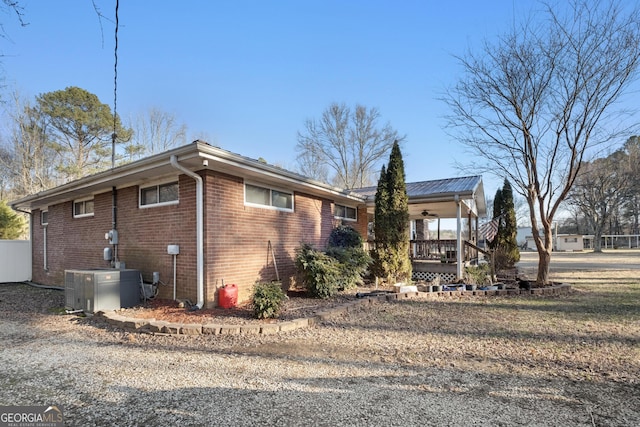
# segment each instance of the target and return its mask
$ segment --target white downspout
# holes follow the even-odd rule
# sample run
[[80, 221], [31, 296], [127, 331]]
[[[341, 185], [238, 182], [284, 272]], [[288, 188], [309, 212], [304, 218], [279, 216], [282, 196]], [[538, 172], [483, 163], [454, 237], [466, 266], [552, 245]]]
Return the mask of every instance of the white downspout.
[[203, 182], [202, 177], [181, 165], [178, 162], [177, 155], [171, 155], [170, 159], [171, 165], [196, 181], [196, 212], [197, 220], [196, 224], [197, 242], [197, 305], [198, 309], [202, 309], [204, 305], [204, 262], [203, 219], [204, 215], [203, 198]]
[[44, 271], [48, 271], [48, 266], [47, 245], [47, 225], [43, 225], [43, 265]]

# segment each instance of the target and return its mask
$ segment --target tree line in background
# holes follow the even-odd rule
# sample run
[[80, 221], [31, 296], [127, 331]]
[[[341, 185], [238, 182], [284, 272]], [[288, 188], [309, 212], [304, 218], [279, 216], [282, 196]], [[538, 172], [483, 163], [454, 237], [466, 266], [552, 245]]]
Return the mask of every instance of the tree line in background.
[[607, 156], [584, 162], [568, 195], [566, 202], [571, 216], [564, 221], [561, 226], [561, 232], [594, 235], [594, 251], [601, 251], [601, 236], [605, 234], [619, 235], [624, 234], [640, 234], [640, 136], [633, 136], [628, 139], [622, 147]]
[[618, 106], [632, 83], [638, 80], [640, 62], [640, 8], [637, 4], [615, 0], [592, 1], [577, 0], [569, 2], [544, 3], [529, 16], [492, 42], [486, 41], [479, 50], [459, 57], [462, 72], [457, 82], [442, 98], [452, 110], [448, 118], [449, 127], [456, 130], [455, 137], [469, 149], [472, 169], [508, 179], [514, 190], [527, 201], [532, 232], [539, 258], [536, 282], [539, 286], [549, 283], [549, 270], [552, 248], [552, 228], [561, 207], [586, 166], [589, 154], [633, 133], [630, 114]]
[[0, 200], [11, 200], [41, 191], [112, 167], [112, 145], [115, 136], [116, 154], [116, 166], [186, 143], [186, 125], [179, 123], [173, 115], [153, 107], [146, 113], [130, 119], [127, 126], [123, 125], [118, 115], [114, 116], [109, 105], [102, 103], [96, 95], [77, 87], [69, 87], [63, 90], [45, 93], [36, 97], [34, 101], [25, 100], [18, 93], [13, 93], [6, 110], [5, 121], [7, 131], [0, 143]]
[[376, 107], [371, 108], [358, 104], [353, 109], [343, 103], [332, 103], [322, 113], [320, 119], [309, 119], [304, 122], [304, 130], [298, 132], [296, 150], [299, 171], [304, 175], [343, 189], [359, 188], [376, 185], [375, 175], [380, 165], [389, 154], [394, 144], [403, 142], [407, 137], [401, 135], [388, 123], [380, 124], [381, 114]]
[[[6, 109], [5, 120], [7, 131], [0, 141], [0, 200], [14, 199], [38, 192], [107, 169], [111, 166], [113, 136], [117, 148], [115, 162], [119, 165], [187, 143], [187, 127], [173, 115], [158, 108], [153, 108], [132, 118], [124, 126], [119, 116], [114, 116], [108, 104], [102, 103], [96, 95], [77, 87], [69, 87], [63, 90], [41, 94], [32, 101], [24, 99], [17, 93], [13, 93]], [[377, 109], [356, 105], [353, 110], [344, 104], [333, 103], [323, 111], [321, 119], [305, 121], [305, 132], [298, 132], [297, 154], [298, 170], [306, 176], [343, 188], [356, 188], [376, 184], [373, 172], [390, 152], [395, 141], [401, 143], [405, 138], [388, 124], [380, 124], [380, 114]]]
[[[114, 116], [109, 105], [102, 103], [96, 95], [76, 86], [41, 94], [31, 101], [14, 92], [7, 104], [5, 119], [7, 130], [0, 142], [0, 200], [9, 201], [32, 194], [108, 169], [113, 165], [117, 166], [187, 143], [187, 127], [171, 114], [155, 107], [128, 120], [125, 126], [118, 115]], [[298, 134], [298, 167], [301, 172], [310, 177], [345, 188], [355, 188], [373, 184], [372, 172], [390, 151], [394, 142], [403, 140], [389, 124], [379, 125], [380, 114], [377, 109], [357, 105], [353, 111], [343, 104], [331, 104], [324, 112], [320, 120], [305, 121], [306, 134]], [[112, 150], [115, 145], [116, 151], [112, 158]]]

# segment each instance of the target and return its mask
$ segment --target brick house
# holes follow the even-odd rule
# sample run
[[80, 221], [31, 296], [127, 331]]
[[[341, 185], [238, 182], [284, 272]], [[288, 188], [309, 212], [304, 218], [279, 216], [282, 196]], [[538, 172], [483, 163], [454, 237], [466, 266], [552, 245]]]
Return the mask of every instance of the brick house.
[[[115, 262], [140, 271], [145, 281], [151, 282], [153, 272], [159, 272], [161, 281], [171, 286], [160, 286], [160, 297], [171, 298], [173, 290], [173, 255], [168, 254], [168, 245], [178, 245], [179, 253], [176, 257], [176, 286], [178, 298], [187, 298], [207, 308], [216, 304], [217, 289], [224, 284], [238, 284], [240, 301], [248, 299], [254, 282], [281, 279], [286, 287], [293, 283], [295, 250], [303, 241], [323, 248], [332, 229], [340, 222], [348, 223], [366, 235], [367, 217], [363, 197], [328, 186], [285, 170], [196, 141], [188, 145], [71, 182], [13, 202], [12, 208], [31, 213], [32, 281], [52, 285], [64, 285], [64, 271], [68, 269], [110, 268]], [[117, 230], [117, 244], [111, 246], [105, 236], [111, 230]], [[113, 262], [104, 261], [105, 247], [111, 248]]]
[[[279, 278], [286, 288], [295, 284], [295, 249], [305, 242], [324, 249], [331, 230], [340, 223], [351, 225], [367, 240], [368, 225], [373, 219], [374, 196], [368, 191], [343, 191], [280, 168], [221, 149], [199, 141], [68, 183], [12, 202], [13, 209], [31, 214], [32, 281], [49, 285], [64, 285], [64, 270], [123, 267], [140, 270], [145, 282], [152, 282], [154, 272], [159, 272], [160, 281], [168, 286], [159, 286], [159, 298], [172, 298], [175, 284], [176, 298], [193, 300], [200, 308], [216, 306], [219, 288], [224, 284], [238, 284], [240, 301], [249, 300], [253, 283]], [[412, 184], [409, 199], [412, 221], [423, 221], [425, 209], [459, 217], [463, 211], [476, 219], [486, 211], [481, 178], [474, 177]], [[170, 254], [169, 246], [179, 249], [177, 255]]]

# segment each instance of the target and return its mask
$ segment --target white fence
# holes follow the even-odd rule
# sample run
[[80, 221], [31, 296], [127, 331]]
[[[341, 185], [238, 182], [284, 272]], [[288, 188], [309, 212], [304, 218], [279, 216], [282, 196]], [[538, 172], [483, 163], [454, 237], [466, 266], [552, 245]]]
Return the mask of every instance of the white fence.
[[5, 282], [17, 282], [31, 280], [32, 263], [31, 254], [31, 242], [23, 240], [0, 240], [0, 283]]

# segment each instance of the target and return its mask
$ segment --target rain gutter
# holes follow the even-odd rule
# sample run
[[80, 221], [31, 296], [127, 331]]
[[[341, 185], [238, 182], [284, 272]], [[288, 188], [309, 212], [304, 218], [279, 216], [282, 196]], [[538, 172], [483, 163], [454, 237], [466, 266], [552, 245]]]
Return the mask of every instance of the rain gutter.
[[202, 309], [204, 305], [204, 240], [203, 236], [204, 232], [203, 221], [204, 214], [203, 199], [203, 181], [201, 176], [179, 164], [176, 155], [171, 155], [170, 160], [171, 165], [196, 181], [196, 213], [197, 255], [197, 308]]

